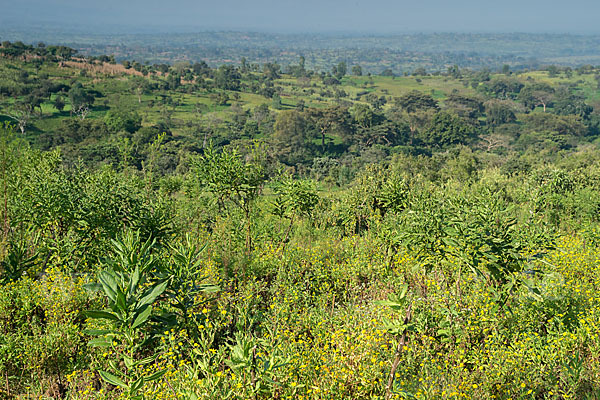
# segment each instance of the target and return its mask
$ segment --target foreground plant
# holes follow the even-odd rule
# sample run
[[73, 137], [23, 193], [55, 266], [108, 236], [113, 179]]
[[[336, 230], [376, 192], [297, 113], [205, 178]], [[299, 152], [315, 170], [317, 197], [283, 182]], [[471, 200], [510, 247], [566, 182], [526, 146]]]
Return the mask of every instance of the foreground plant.
[[411, 322], [413, 311], [413, 304], [409, 300], [407, 296], [408, 292], [408, 285], [405, 284], [398, 295], [394, 296], [390, 296], [389, 300], [376, 302], [380, 305], [388, 306], [394, 311], [399, 313], [405, 310], [405, 315], [403, 319], [395, 323], [389, 323], [386, 327], [388, 332], [393, 335], [398, 336], [399, 340], [396, 349], [394, 358], [386, 386], [386, 400], [390, 399], [394, 391], [394, 380], [396, 375], [396, 371], [400, 363], [401, 357], [407, 341], [408, 332], [411, 327], [410, 321]]
[[[151, 272], [155, 267], [156, 261], [152, 254], [153, 241], [140, 242], [139, 234], [129, 233], [119, 240], [112, 240], [115, 257], [108, 261], [108, 267], [99, 274], [97, 287], [102, 289], [108, 300], [109, 310], [87, 311], [87, 316], [94, 319], [107, 320], [110, 329], [99, 329], [87, 330], [88, 334], [98, 336], [89, 342], [89, 345], [111, 349], [116, 356], [109, 361], [110, 371], [99, 370], [99, 374], [106, 382], [124, 389], [129, 399], [143, 399], [141, 392], [146, 383], [159, 379], [167, 370], [160, 370], [151, 374], [143, 372], [143, 366], [150, 364], [156, 360], [158, 353], [139, 359], [137, 358], [145, 346], [152, 338], [147, 331], [153, 311], [153, 303], [165, 291], [168, 282], [152, 281]], [[123, 372], [120, 363], [126, 368]]]

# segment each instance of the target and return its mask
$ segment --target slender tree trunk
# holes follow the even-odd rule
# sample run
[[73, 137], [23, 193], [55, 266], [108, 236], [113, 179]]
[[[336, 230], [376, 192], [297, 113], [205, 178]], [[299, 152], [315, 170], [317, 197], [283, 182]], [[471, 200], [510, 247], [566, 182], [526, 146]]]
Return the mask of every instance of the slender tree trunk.
[[250, 211], [251, 210], [248, 209], [244, 210], [246, 219], [246, 250], [248, 256], [249, 254], [250, 256], [252, 243], [251, 238], [251, 228]]
[[7, 159], [8, 155], [7, 150], [3, 145], [2, 154], [2, 169], [3, 191], [3, 233], [5, 237], [8, 235], [9, 226], [8, 213], [8, 195], [7, 172]]
[[[391, 398], [396, 371], [399, 365], [401, 356], [406, 340], [407, 333], [405, 329], [398, 344], [396, 349], [395, 358], [391, 369], [386, 388], [386, 395], [385, 399], [388, 400]], [[412, 302], [408, 307], [404, 321], [405, 326], [411, 319], [412, 315]]]
[[283, 245], [282, 249], [282, 253], [285, 248], [286, 244], [286, 243], [288, 239], [293, 225], [294, 218], [293, 215], [290, 219], [290, 223], [286, 231], [285, 237], [284, 238], [280, 243], [277, 248], [277, 249], [282, 245]]

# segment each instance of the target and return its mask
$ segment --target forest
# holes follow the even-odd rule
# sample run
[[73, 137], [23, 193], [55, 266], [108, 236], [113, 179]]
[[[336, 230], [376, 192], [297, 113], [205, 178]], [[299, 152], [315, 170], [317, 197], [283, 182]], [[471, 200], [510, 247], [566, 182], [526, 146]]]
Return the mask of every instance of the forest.
[[374, 75], [362, 62], [340, 61], [321, 71], [309, 68], [303, 55], [288, 65], [240, 59], [214, 66], [202, 61], [149, 64], [102, 55], [88, 56], [68, 46], [2, 41], [0, 47], [0, 393], [2, 399], [493, 399], [597, 399], [600, 393], [600, 66], [543, 65], [533, 70], [506, 64], [492, 68], [469, 68], [453, 63], [436, 72], [423, 66], [399, 75], [391, 66]]

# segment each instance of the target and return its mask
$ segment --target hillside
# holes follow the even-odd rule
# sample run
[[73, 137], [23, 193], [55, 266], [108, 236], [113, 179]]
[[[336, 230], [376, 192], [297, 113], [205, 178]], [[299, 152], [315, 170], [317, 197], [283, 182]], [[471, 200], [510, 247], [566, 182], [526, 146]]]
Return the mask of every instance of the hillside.
[[600, 70], [590, 66], [512, 71], [469, 70], [454, 66], [434, 76], [423, 69], [412, 75], [364, 75], [358, 66], [338, 63], [327, 74], [308, 70], [301, 59], [284, 69], [274, 63], [210, 66], [205, 63], [144, 65], [131, 61], [116, 64], [112, 56], [84, 57], [68, 47], [3, 42], [0, 51], [0, 377], [0, 399], [407, 399], [595, 399], [600, 390], [600, 296], [600, 139], [598, 110]]

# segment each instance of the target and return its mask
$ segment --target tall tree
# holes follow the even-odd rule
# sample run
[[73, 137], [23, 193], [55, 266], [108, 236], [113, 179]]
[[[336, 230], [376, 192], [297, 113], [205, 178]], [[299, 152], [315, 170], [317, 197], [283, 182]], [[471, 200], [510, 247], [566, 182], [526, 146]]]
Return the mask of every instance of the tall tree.
[[295, 110], [286, 110], [278, 113], [274, 127], [274, 137], [276, 153], [282, 161], [289, 165], [301, 163], [307, 160], [309, 150], [307, 124], [303, 114]]
[[360, 65], [356, 65], [352, 67], [352, 74], [355, 76], [362, 76], [363, 72], [362, 71], [362, 67]]
[[396, 104], [404, 109], [407, 113], [415, 112], [419, 110], [425, 111], [431, 109], [437, 110], [439, 108], [437, 102], [431, 95], [415, 90], [413, 90], [399, 97], [394, 100]]
[[68, 93], [71, 106], [71, 114], [74, 113], [78, 114], [81, 118], [83, 120], [89, 112], [90, 109], [95, 100], [95, 96], [91, 91], [87, 91], [79, 82], [72, 86]]
[[306, 114], [309, 121], [316, 129], [321, 139], [321, 146], [322, 152], [325, 152], [325, 139], [327, 134], [336, 134], [344, 138], [349, 137], [351, 130], [351, 117], [346, 107], [332, 106], [324, 109], [311, 108], [307, 109]]
[[533, 110], [536, 106], [542, 106], [545, 113], [546, 111], [546, 107], [550, 105], [554, 98], [555, 91], [553, 87], [545, 83], [534, 83], [536, 84], [529, 85], [523, 88], [519, 94], [518, 99], [522, 101], [523, 105]]
[[8, 109], [8, 115], [16, 122], [17, 126], [22, 134], [25, 134], [26, 129], [33, 115], [33, 108], [31, 104], [27, 102], [23, 101], [17, 101], [13, 106]]

